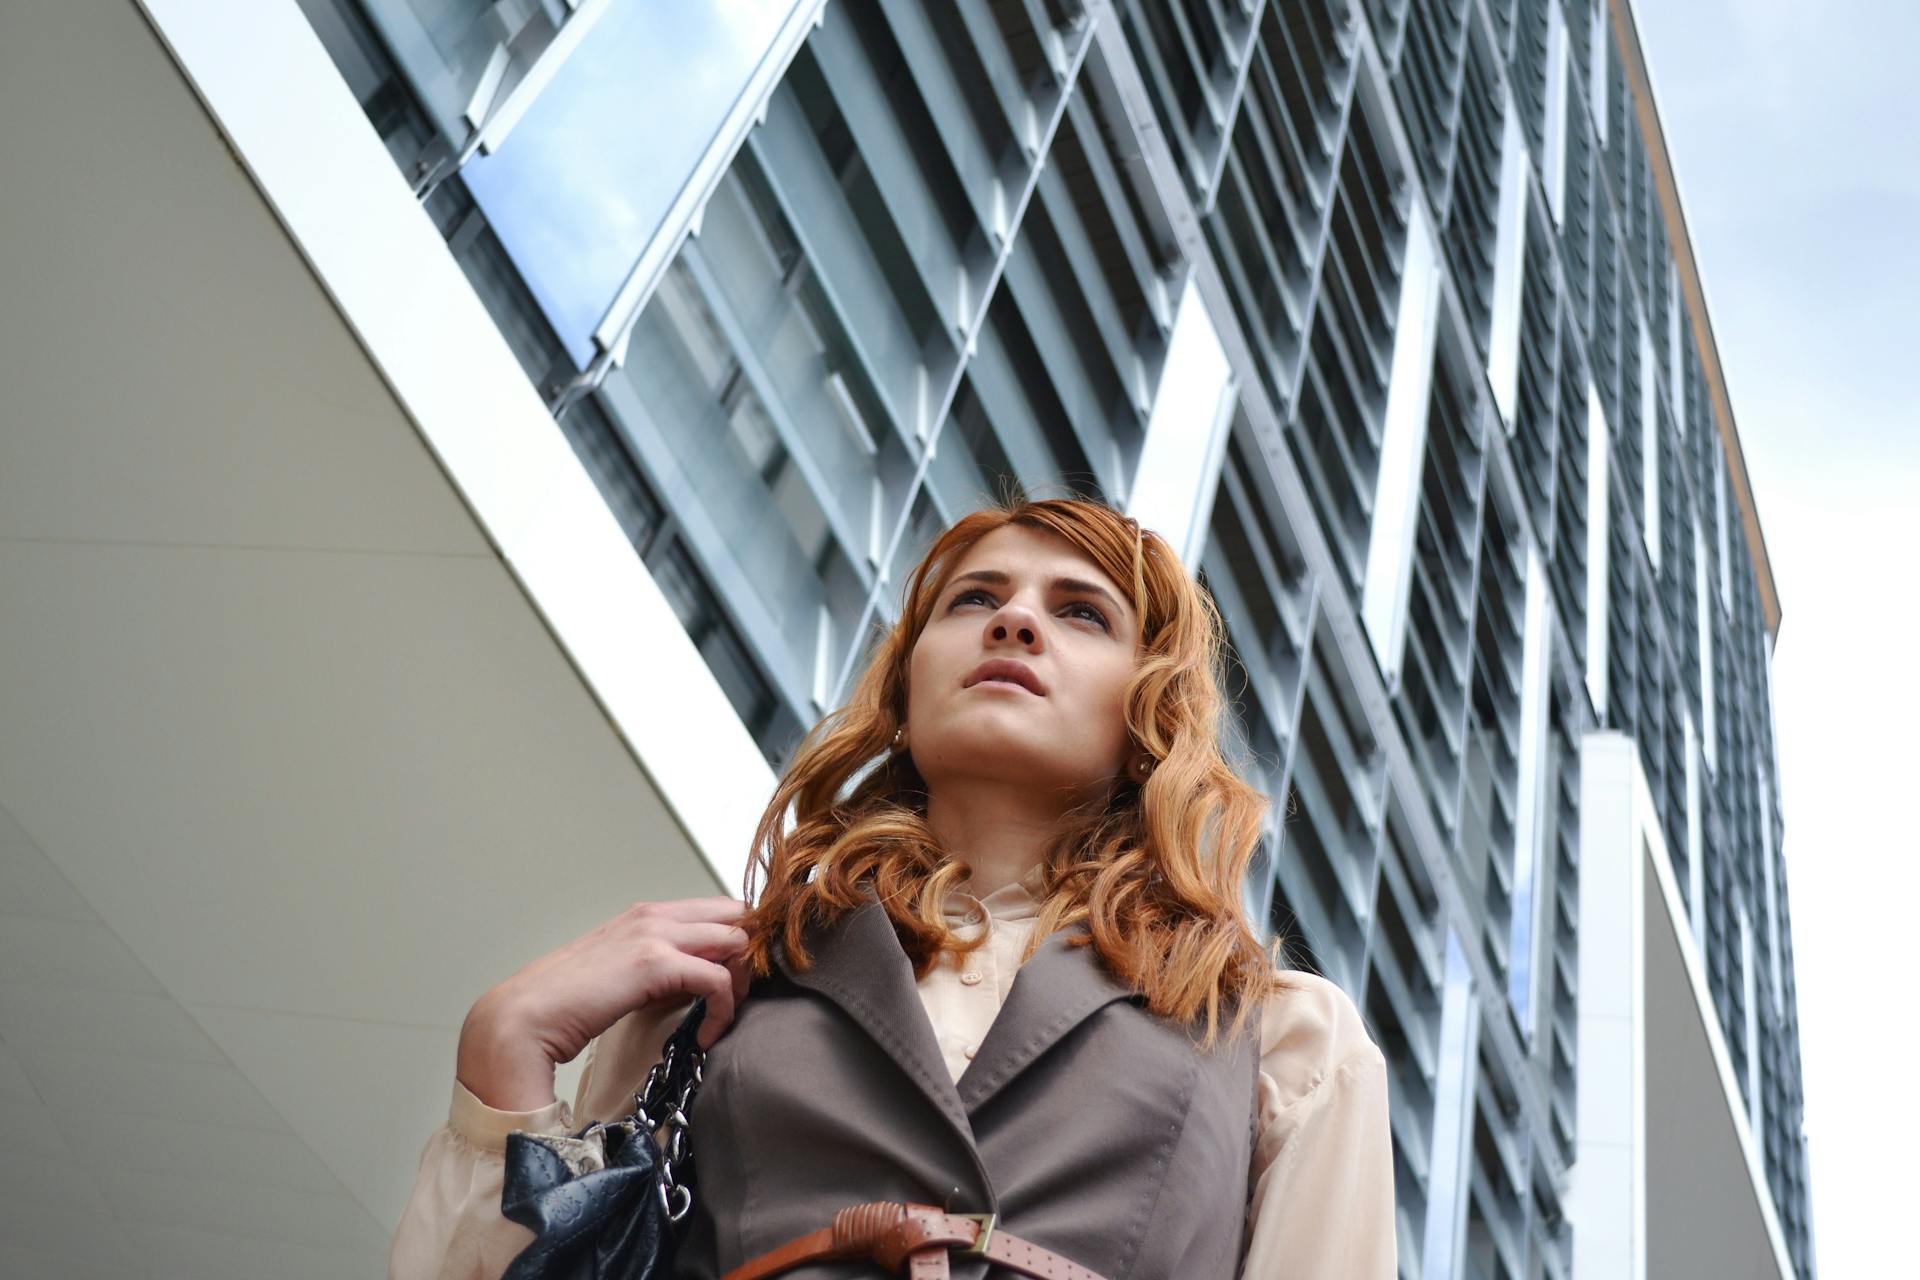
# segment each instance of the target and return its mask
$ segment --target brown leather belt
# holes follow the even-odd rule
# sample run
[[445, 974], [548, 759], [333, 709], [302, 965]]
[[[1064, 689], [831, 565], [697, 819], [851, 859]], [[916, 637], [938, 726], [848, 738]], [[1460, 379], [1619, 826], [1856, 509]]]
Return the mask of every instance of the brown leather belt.
[[993, 1215], [954, 1215], [925, 1204], [874, 1201], [840, 1210], [829, 1227], [801, 1237], [749, 1261], [727, 1273], [723, 1280], [761, 1280], [814, 1261], [868, 1257], [891, 1272], [907, 1274], [913, 1280], [948, 1280], [950, 1254], [984, 1257], [1000, 1268], [1038, 1280], [1102, 1280], [1095, 1272], [996, 1228]]

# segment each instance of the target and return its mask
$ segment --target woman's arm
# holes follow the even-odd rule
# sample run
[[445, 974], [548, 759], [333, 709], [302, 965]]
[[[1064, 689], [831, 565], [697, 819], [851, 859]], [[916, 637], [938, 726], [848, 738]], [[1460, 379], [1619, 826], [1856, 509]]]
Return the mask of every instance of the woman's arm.
[[1248, 1207], [1248, 1247], [1241, 1271], [1242, 1280], [1273, 1280], [1281, 1276], [1341, 1277], [1345, 1280], [1392, 1280], [1397, 1274], [1397, 1234], [1386, 1064], [1352, 1001], [1332, 982], [1314, 975], [1289, 973], [1297, 988], [1270, 996], [1263, 1020], [1256, 1138]]
[[500, 1214], [506, 1136], [513, 1130], [554, 1134], [575, 1132], [589, 1122], [609, 1120], [630, 1113], [636, 1091], [691, 1005], [666, 1004], [628, 1014], [590, 1043], [572, 1104], [557, 1100], [530, 1110], [514, 1111], [491, 1108], [456, 1078], [448, 1121], [424, 1145], [415, 1184], [394, 1237], [389, 1263], [390, 1280], [494, 1280], [533, 1238], [532, 1232]]
[[[694, 996], [709, 1001], [699, 1037], [708, 1046], [724, 1030], [747, 980], [741, 957], [747, 937], [735, 922], [745, 907], [735, 899], [709, 898], [633, 905], [583, 936], [532, 962], [480, 998], [462, 1024], [449, 1122], [429, 1137], [389, 1255], [392, 1280], [493, 1280], [533, 1237], [531, 1232], [501, 1216], [505, 1137], [514, 1128], [547, 1133], [572, 1132], [577, 1120], [614, 1119], [631, 1109], [631, 1097]], [[587, 1052], [575, 1106], [568, 1107], [554, 1099], [554, 1067]]]

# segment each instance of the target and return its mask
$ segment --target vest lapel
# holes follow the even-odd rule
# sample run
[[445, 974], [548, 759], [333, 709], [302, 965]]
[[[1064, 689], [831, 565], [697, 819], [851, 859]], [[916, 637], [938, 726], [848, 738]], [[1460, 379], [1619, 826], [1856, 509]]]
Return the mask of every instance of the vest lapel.
[[776, 939], [771, 954], [782, 971], [793, 983], [827, 997], [847, 1013], [900, 1068], [972, 1151], [975, 1144], [971, 1127], [939, 1048], [916, 985], [912, 967], [886, 914], [877, 901], [868, 900], [810, 938], [813, 965], [803, 972], [792, 965], [783, 946]]
[[959, 1099], [969, 1116], [1083, 1021], [1109, 1003], [1134, 997], [1134, 991], [1109, 973], [1091, 946], [1070, 946], [1069, 938], [1085, 933], [1084, 927], [1059, 931], [1046, 938], [1017, 973], [1007, 1000], [957, 1084]]

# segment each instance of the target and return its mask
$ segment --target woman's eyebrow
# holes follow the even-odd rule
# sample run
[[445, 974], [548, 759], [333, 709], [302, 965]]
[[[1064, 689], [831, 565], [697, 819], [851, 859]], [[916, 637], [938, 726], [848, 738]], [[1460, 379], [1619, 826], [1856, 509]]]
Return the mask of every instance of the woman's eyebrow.
[[[1049, 585], [1053, 591], [1087, 594], [1103, 599], [1115, 612], [1130, 613], [1111, 593], [1096, 583], [1083, 579], [1068, 577], [1055, 577]], [[995, 570], [976, 570], [957, 576], [949, 586], [971, 581], [984, 582], [994, 585], [1005, 586], [1011, 581], [1010, 576], [1006, 572]]]

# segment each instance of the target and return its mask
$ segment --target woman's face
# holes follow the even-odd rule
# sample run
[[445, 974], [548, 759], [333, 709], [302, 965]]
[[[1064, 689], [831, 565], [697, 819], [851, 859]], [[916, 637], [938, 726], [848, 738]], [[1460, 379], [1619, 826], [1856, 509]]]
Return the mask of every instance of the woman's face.
[[1011, 523], [981, 537], [953, 568], [910, 655], [906, 747], [931, 791], [947, 779], [1011, 781], [1070, 793], [1069, 802], [1103, 790], [1127, 766], [1130, 743], [1124, 720], [1124, 692], [1137, 663], [1140, 625], [1124, 593], [1093, 561], [1057, 534]]

